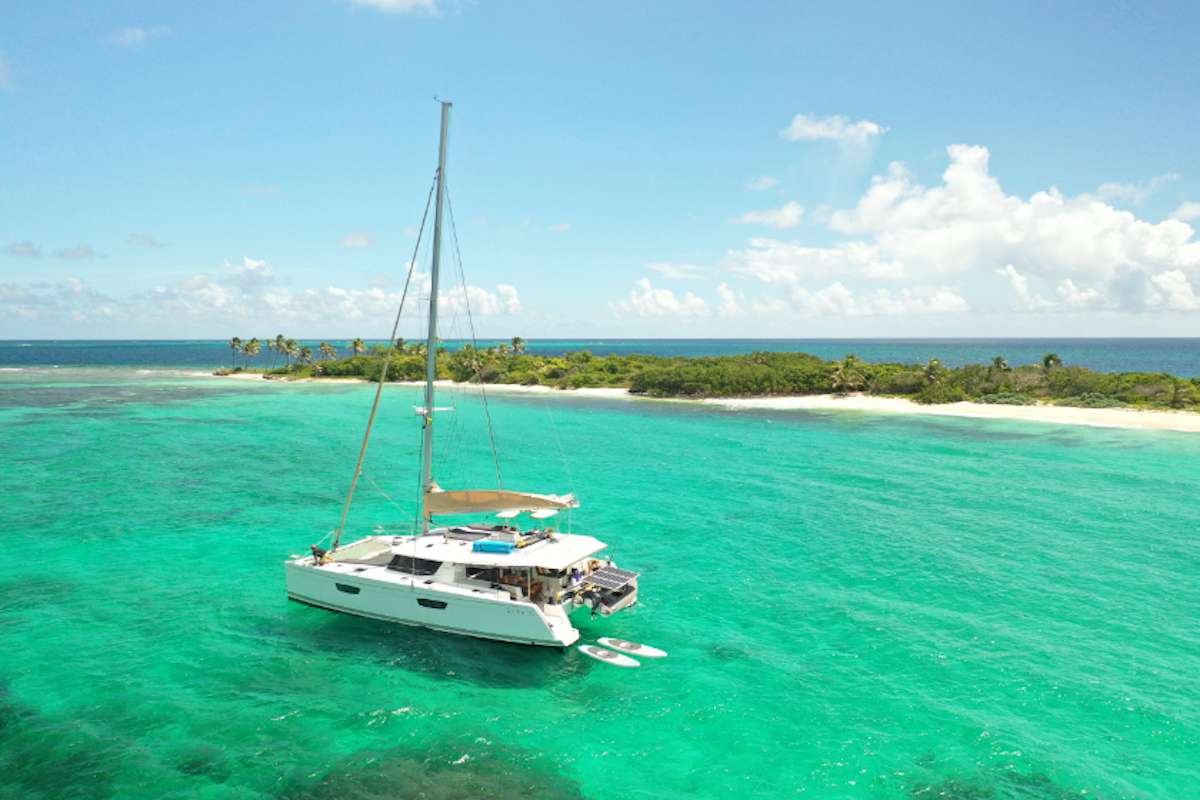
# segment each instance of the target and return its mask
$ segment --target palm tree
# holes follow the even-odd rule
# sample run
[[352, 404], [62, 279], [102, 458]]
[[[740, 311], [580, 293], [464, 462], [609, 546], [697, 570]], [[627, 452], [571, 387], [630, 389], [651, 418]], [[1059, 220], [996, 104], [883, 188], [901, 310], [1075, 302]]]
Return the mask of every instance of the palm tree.
[[1010, 367], [1006, 359], [1002, 356], [996, 356], [992, 359], [991, 366], [993, 370], [1002, 372], [1010, 370]]
[[243, 346], [243, 352], [247, 357], [255, 358], [261, 353], [261, 342], [256, 336]]
[[349, 348], [353, 355], [357, 356], [365, 352], [366, 348], [364, 341], [360, 338], [356, 338], [350, 343]]
[[934, 384], [941, 380], [945, 369], [939, 359], [933, 358], [928, 361], [923, 371], [924, 378], [927, 384]]
[[[273, 352], [279, 355], [283, 355], [285, 350], [285, 345], [286, 341], [282, 334], [278, 334], [271, 345]], [[275, 358], [273, 355], [272, 362], [272, 370], [275, 366]]]
[[336, 358], [336, 349], [327, 342], [321, 342], [319, 346], [319, 350], [323, 359], [326, 358]]
[[1063, 362], [1060, 356], [1055, 353], [1048, 353], [1042, 357], [1042, 365], [1044, 370], [1048, 372], [1050, 370], [1055, 367], [1061, 367]]
[[290, 368], [291, 363], [291, 359], [298, 357], [301, 352], [296, 340], [289, 338], [284, 343], [284, 356], [288, 359], [287, 364]]
[[512, 350], [514, 354], [524, 354], [526, 351], [526, 343], [524, 339], [519, 336], [512, 337], [511, 344]]
[[235, 336], [230, 339], [230, 346], [232, 353], [231, 360], [231, 366], [236, 369], [236, 355], [241, 350], [242, 344], [240, 337]]
[[853, 354], [848, 354], [842, 361], [837, 362], [831, 379], [832, 388], [837, 392], [843, 394], [861, 388], [864, 382], [864, 378], [860, 368], [860, 360]]
[[310, 365], [313, 363], [313, 352], [312, 348], [308, 346], [305, 346], [299, 350], [299, 356], [302, 363]]

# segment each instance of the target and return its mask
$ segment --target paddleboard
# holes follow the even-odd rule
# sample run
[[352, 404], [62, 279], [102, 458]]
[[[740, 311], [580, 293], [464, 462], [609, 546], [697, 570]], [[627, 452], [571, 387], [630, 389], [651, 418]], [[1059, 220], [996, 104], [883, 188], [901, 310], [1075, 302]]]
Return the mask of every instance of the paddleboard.
[[597, 660], [617, 666], [628, 668], [641, 666], [638, 661], [615, 651], [594, 645], [584, 644], [577, 648], [586, 655]]
[[660, 649], [647, 645], [626, 640], [610, 637], [602, 637], [597, 640], [601, 645], [624, 653], [651, 658], [661, 658], [666, 657], [668, 653]]

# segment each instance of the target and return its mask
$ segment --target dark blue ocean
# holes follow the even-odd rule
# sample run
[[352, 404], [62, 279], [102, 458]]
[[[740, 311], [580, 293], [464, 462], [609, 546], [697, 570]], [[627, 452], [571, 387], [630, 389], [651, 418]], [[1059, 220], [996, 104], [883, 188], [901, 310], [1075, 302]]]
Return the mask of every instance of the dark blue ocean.
[[[935, 357], [952, 366], [987, 362], [999, 354], [1015, 365], [1038, 362], [1045, 353], [1056, 352], [1065, 362], [1103, 371], [1161, 371], [1183, 376], [1200, 376], [1200, 338], [1054, 339], [605, 339], [544, 339], [527, 341], [528, 351], [547, 355], [587, 349], [598, 355], [635, 353], [668, 356], [732, 355], [760, 351], [802, 351], [832, 360], [852, 353], [869, 362], [923, 362]], [[8, 367], [33, 366], [63, 366], [216, 367], [230, 364], [232, 354], [227, 341], [103, 340], [83, 341], [13, 340], [0, 342], [0, 365]], [[273, 354], [265, 352], [252, 362], [257, 366], [271, 365]], [[342, 339], [329, 341], [344, 352], [348, 342]], [[481, 347], [494, 344], [502, 340], [480, 340]], [[300, 342], [316, 348], [317, 340]], [[452, 339], [447, 345], [457, 347], [462, 343]]]

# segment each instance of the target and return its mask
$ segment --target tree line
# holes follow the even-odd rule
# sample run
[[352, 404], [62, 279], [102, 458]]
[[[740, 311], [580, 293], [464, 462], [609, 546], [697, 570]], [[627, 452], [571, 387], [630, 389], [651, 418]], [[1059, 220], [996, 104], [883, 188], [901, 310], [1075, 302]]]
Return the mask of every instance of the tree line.
[[[852, 354], [829, 361], [806, 353], [765, 352], [715, 357], [667, 357], [635, 354], [598, 356], [584, 350], [555, 355], [528, 353], [524, 340], [516, 336], [509, 342], [486, 347], [437, 348], [437, 377], [463, 382], [551, 386], [555, 388], [613, 387], [652, 397], [671, 398], [732, 397], [859, 393], [908, 398], [920, 403], [934, 404], [964, 401], [1004, 404], [1052, 403], [1088, 407], [1152, 407], [1200, 410], [1200, 378], [1184, 378], [1160, 372], [1101, 372], [1065, 363], [1057, 353], [1046, 353], [1038, 363], [1012, 366], [1001, 354], [986, 363], [949, 367], [936, 357], [920, 364], [869, 363]], [[321, 346], [322, 359], [314, 361], [283, 340], [285, 363], [265, 371], [279, 375], [357, 377], [375, 381], [386, 362], [390, 381], [423, 380], [425, 372], [425, 343], [398, 342], [366, 348], [360, 338], [346, 348], [349, 354], [337, 359], [335, 349]], [[280, 338], [269, 345], [278, 351]]]
[[[276, 358], [282, 357], [285, 368], [294, 364], [313, 365], [315, 356], [313, 348], [307, 345], [301, 346], [295, 339], [286, 338], [281, 334], [266, 343], [267, 352], [271, 353], [271, 363], [268, 369], [276, 369]], [[231, 352], [231, 369], [240, 369], [237, 362], [239, 354], [243, 357], [242, 370], [250, 365], [250, 359], [255, 359], [263, 352], [263, 342], [256, 337], [248, 340], [235, 336], [228, 341]], [[322, 340], [316, 349], [320, 360], [336, 359], [338, 353], [337, 348], [329, 343]], [[363, 340], [359, 338], [352, 341], [346, 348], [354, 355], [362, 354], [367, 348]]]

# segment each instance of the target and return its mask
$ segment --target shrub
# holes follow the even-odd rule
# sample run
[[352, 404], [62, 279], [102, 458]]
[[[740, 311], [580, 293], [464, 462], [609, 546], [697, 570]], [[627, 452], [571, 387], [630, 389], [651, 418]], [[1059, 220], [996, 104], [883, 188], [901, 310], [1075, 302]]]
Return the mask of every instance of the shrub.
[[928, 386], [912, 398], [916, 402], [922, 404], [943, 404], [963, 401], [968, 399], [962, 387], [948, 382], [937, 382]]
[[989, 404], [1014, 405], [1032, 405], [1036, 403], [1034, 399], [1024, 394], [1007, 392], [983, 395], [978, 398], [977, 402]]

